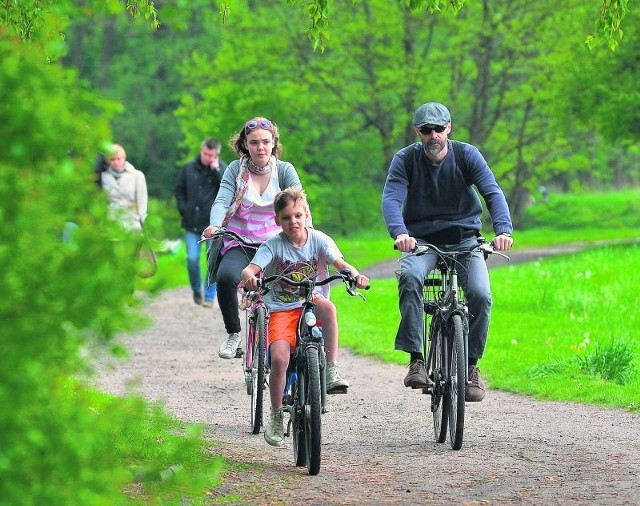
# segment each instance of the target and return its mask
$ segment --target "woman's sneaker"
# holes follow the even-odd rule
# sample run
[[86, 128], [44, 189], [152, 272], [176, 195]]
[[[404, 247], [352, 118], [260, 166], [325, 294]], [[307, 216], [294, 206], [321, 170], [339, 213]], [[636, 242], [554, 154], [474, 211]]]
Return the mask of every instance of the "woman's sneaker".
[[237, 351], [240, 346], [241, 342], [241, 337], [239, 333], [233, 333], [229, 334], [225, 341], [220, 345], [219, 351], [219, 355], [221, 358], [230, 359], [237, 357]]
[[264, 437], [267, 443], [273, 446], [278, 446], [282, 444], [284, 437], [283, 414], [283, 407], [278, 408], [272, 408], [270, 415], [265, 428]]

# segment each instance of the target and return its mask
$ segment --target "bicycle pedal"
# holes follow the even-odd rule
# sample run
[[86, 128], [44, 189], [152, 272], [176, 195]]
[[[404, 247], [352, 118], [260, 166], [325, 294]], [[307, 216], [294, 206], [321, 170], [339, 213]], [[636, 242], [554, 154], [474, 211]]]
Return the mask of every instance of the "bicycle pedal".
[[237, 348], [235, 358], [241, 358], [243, 355], [244, 354], [242, 348]]
[[428, 387], [424, 387], [423, 389], [422, 387], [422, 394], [431, 395], [432, 393], [432, 388]]

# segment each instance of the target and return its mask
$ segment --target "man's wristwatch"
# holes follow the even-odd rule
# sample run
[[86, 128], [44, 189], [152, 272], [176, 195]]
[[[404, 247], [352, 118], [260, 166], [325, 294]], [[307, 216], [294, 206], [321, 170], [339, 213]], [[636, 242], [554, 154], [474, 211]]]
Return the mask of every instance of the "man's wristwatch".
[[512, 234], [510, 233], [504, 232], [497, 235], [501, 235], [512, 238]]

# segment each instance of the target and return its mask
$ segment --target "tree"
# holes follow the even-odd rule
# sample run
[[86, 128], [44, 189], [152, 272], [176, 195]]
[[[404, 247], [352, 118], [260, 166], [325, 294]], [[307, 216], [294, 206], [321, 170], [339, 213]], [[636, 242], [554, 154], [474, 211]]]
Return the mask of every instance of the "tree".
[[[540, 180], [561, 172], [593, 170], [577, 138], [566, 132], [567, 137], [559, 137], [550, 129], [559, 97], [548, 90], [550, 84], [566, 73], [565, 55], [585, 46], [581, 37], [589, 13], [580, 2], [568, 2], [562, 12], [543, 2], [517, 1], [484, 2], [466, 6], [457, 18], [425, 16], [378, 0], [361, 0], [353, 6], [337, 6], [331, 15], [335, 34], [339, 34], [321, 55], [298, 38], [295, 27], [302, 21], [282, 5], [270, 5], [268, 16], [255, 6], [250, 15], [241, 9], [229, 21], [230, 37], [225, 39], [215, 61], [215, 74], [224, 77], [224, 84], [207, 85], [208, 67], [195, 60], [180, 115], [191, 119], [197, 112], [200, 123], [230, 133], [229, 121], [241, 126], [243, 119], [260, 111], [273, 116], [283, 128], [287, 154], [305, 174], [303, 182], [309, 193], [317, 223], [338, 234], [380, 225], [379, 196], [388, 165], [396, 150], [416, 139], [409, 125], [412, 112], [424, 100], [438, 100], [449, 105], [454, 116], [454, 136], [479, 146], [506, 189], [517, 221], [522, 214]], [[251, 34], [261, 32], [259, 52]], [[278, 82], [266, 95], [264, 82]], [[182, 124], [187, 136], [194, 125]], [[567, 28], [574, 35], [562, 37]], [[204, 104], [216, 104], [210, 111]]]
[[[595, 34], [588, 35], [586, 41], [591, 48], [605, 42], [612, 50], [616, 49], [623, 36], [622, 23], [629, 11], [628, 0], [601, 0], [601, 6], [600, 13], [595, 24]], [[330, 0], [287, 0], [291, 5], [303, 5], [308, 13], [309, 20], [311, 25], [307, 33], [313, 43], [314, 49], [319, 48], [323, 49], [325, 40], [330, 37], [329, 25], [330, 21], [330, 10], [329, 5], [334, 3]], [[465, 5], [464, 0], [397, 0], [397, 4], [400, 9], [408, 8], [415, 12], [422, 12], [426, 11], [430, 13], [445, 12], [449, 11], [456, 15]], [[233, 0], [221, 2], [221, 9], [224, 19], [228, 18]], [[354, 0], [352, 4], [356, 4], [361, 0]]]

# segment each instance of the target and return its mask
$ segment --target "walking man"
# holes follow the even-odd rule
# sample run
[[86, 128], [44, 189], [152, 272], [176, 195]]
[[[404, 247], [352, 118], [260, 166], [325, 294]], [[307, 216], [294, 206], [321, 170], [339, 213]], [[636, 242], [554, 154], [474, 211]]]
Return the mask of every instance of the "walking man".
[[205, 307], [212, 307], [216, 293], [216, 284], [208, 281], [208, 274], [203, 284], [201, 273], [201, 245], [199, 241], [203, 231], [209, 224], [209, 219], [211, 208], [219, 190], [222, 174], [226, 168], [226, 164], [219, 158], [221, 144], [216, 138], [208, 138], [202, 142], [198, 156], [192, 161], [184, 165], [177, 179], [175, 190], [175, 194], [178, 210], [182, 218], [182, 226], [185, 231], [185, 240], [187, 256], [187, 269], [194, 302]]

